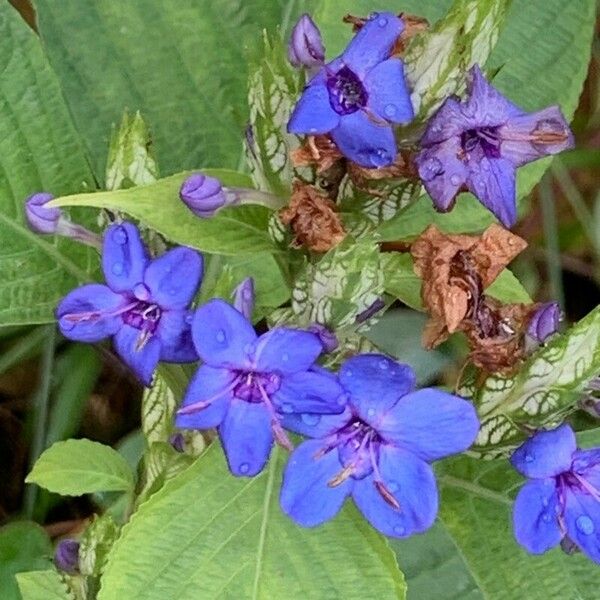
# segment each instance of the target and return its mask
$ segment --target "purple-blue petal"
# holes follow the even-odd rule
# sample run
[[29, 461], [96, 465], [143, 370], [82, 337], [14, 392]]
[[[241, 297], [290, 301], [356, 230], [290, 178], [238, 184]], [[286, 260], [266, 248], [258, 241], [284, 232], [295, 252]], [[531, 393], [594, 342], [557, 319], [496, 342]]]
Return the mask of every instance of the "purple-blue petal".
[[568, 535], [577, 545], [586, 556], [596, 563], [600, 563], [600, 502], [588, 493], [571, 488], [565, 494], [566, 498], [564, 514], [565, 523]]
[[434, 474], [429, 465], [411, 453], [383, 443], [379, 452], [379, 469], [384, 486], [399, 504], [399, 508], [395, 508], [383, 497], [375, 483], [374, 474], [359, 480], [355, 481], [352, 493], [356, 505], [371, 525], [385, 535], [393, 537], [406, 537], [412, 534], [423, 532], [433, 524], [438, 510], [438, 494]]
[[288, 60], [293, 66], [298, 68], [302, 67], [311, 68], [317, 67], [323, 64], [325, 56], [325, 49], [321, 37], [320, 31], [312, 19], [309, 14], [303, 14], [298, 20], [293, 28], [290, 40], [288, 44]]
[[574, 432], [569, 425], [564, 424], [554, 430], [538, 432], [519, 447], [510, 458], [511, 465], [527, 478], [542, 479], [558, 475], [571, 469], [574, 453], [576, 449], [576, 441]]
[[364, 83], [368, 96], [368, 106], [382, 119], [396, 123], [406, 123], [412, 120], [414, 114], [404, 75], [404, 67], [402, 61], [396, 58], [390, 58], [375, 66], [367, 75]]
[[535, 554], [543, 553], [559, 544], [563, 536], [559, 524], [557, 515], [560, 510], [556, 484], [553, 478], [528, 481], [521, 489], [517, 495], [513, 509], [513, 520], [514, 534], [517, 542], [529, 552]]
[[322, 345], [317, 335], [307, 331], [277, 327], [262, 335], [257, 341], [254, 352], [253, 364], [255, 369], [262, 372], [270, 372], [275, 371], [284, 375], [288, 375], [308, 370], [314, 363], [322, 352]]
[[422, 459], [429, 462], [466, 450], [475, 440], [480, 426], [476, 411], [471, 403], [457, 396], [431, 388], [426, 388], [411, 393], [403, 397], [381, 417], [376, 426], [377, 431], [386, 441], [413, 453]]
[[219, 427], [219, 433], [230, 470], [234, 475], [251, 477], [262, 471], [268, 459], [273, 443], [273, 436], [271, 426], [271, 416], [264, 404], [248, 402], [234, 398], [230, 404], [225, 417]]
[[148, 262], [148, 257], [146, 249], [141, 239], [138, 228], [128, 221], [108, 227], [104, 235], [102, 258], [102, 265], [106, 282], [111, 289], [116, 292], [132, 291], [136, 284], [143, 282], [145, 269]]
[[321, 456], [320, 451], [323, 446], [322, 440], [312, 440], [304, 442], [297, 447], [291, 455], [284, 471], [280, 497], [280, 502], [283, 512], [303, 527], [313, 527], [319, 525], [332, 518], [338, 513], [351, 490], [354, 481], [351, 477], [336, 486], [327, 485], [343, 468], [338, 457], [338, 453], [335, 449]]
[[180, 409], [202, 402], [209, 402], [207, 407], [186, 414], [176, 413], [175, 423], [177, 427], [200, 430], [215, 427], [221, 423], [233, 398], [232, 384], [235, 378], [235, 373], [225, 369], [211, 367], [207, 365], [201, 365], [192, 378], [185, 393]]
[[298, 414], [294, 413], [282, 415], [281, 422], [284, 427], [289, 430], [311, 438], [323, 438], [331, 435], [349, 423], [352, 417], [352, 411], [346, 406], [341, 414], [327, 414], [323, 415], [314, 413], [306, 413]]
[[352, 161], [366, 168], [377, 168], [388, 166], [394, 162], [397, 154], [397, 148], [393, 130], [387, 122], [381, 121], [374, 122], [373, 118], [359, 110], [353, 113], [345, 115], [341, 118], [338, 126], [331, 131], [331, 136], [341, 152]]
[[197, 360], [198, 356], [193, 343], [190, 325], [193, 313], [188, 310], [169, 310], [163, 312], [156, 330], [156, 334], [161, 343], [161, 352], [160, 359], [167, 362], [175, 362], [180, 363], [193, 362]]
[[336, 414], [343, 412], [345, 405], [342, 387], [336, 379], [311, 371], [302, 371], [282, 378], [280, 387], [272, 396], [272, 400], [277, 409], [284, 414], [295, 413]]
[[448, 97], [429, 121], [425, 132], [420, 141], [421, 147], [429, 147], [461, 135], [463, 131], [468, 129], [469, 125], [461, 109], [461, 102], [454, 97]]
[[287, 126], [288, 132], [298, 134], [309, 134], [314, 135], [328, 133], [338, 126], [341, 117], [335, 112], [331, 105], [329, 98], [329, 92], [324, 84], [317, 82], [306, 87], [294, 109]]
[[196, 309], [192, 323], [192, 335], [196, 349], [203, 362], [216, 367], [248, 368], [250, 366], [249, 355], [257, 338], [256, 334], [250, 322], [239, 312], [226, 302], [220, 299], [214, 299]]
[[539, 343], [543, 343], [558, 330], [561, 317], [561, 311], [558, 302], [553, 301], [542, 304], [536, 311], [531, 318], [527, 327], [527, 334], [534, 340]]
[[374, 13], [353, 38], [343, 53], [341, 57], [346, 65], [362, 78], [377, 65], [389, 57], [394, 45], [404, 29], [404, 22], [394, 14], [387, 12]]
[[414, 389], [416, 381], [414, 372], [410, 366], [395, 361], [381, 354], [361, 354], [346, 360], [342, 365], [339, 371], [339, 379], [342, 386], [349, 395], [349, 403], [361, 419], [375, 427], [381, 418], [400, 398]]
[[88, 284], [71, 291], [59, 304], [56, 311], [56, 315], [61, 333], [67, 338], [72, 340], [90, 343], [97, 342], [116, 333], [122, 325], [122, 318], [114, 313], [127, 304], [127, 301], [122, 295], [115, 293], [105, 285], [95, 284]]
[[144, 277], [144, 282], [150, 291], [152, 301], [156, 303], [163, 308], [174, 309], [183, 309], [188, 307], [197, 292], [202, 277], [203, 267], [203, 259], [199, 253], [186, 247], [177, 247], [167, 252], [150, 263], [146, 269]]
[[142, 331], [128, 325], [123, 324], [114, 337], [114, 343], [115, 349], [118, 354], [123, 360], [134, 372], [138, 378], [145, 386], [149, 387], [152, 381], [152, 377], [159, 360], [161, 347], [159, 339], [152, 334], [144, 343]]

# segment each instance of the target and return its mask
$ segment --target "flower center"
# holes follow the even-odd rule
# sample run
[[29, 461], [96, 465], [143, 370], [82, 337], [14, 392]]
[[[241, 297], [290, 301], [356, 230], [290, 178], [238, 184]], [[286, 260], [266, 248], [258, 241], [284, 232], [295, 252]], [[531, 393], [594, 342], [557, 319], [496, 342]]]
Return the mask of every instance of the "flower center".
[[357, 75], [349, 67], [345, 66], [335, 74], [329, 76], [326, 84], [328, 89], [331, 106], [339, 114], [344, 115], [353, 113], [366, 106], [368, 95], [362, 83]]
[[274, 373], [242, 372], [237, 373], [237, 382], [233, 391], [235, 397], [248, 402], [257, 403], [263, 402], [265, 393], [269, 397], [279, 389], [281, 382], [280, 377]]
[[497, 134], [498, 127], [483, 127], [481, 128], [471, 129], [464, 131], [461, 135], [461, 146], [464, 154], [467, 155], [473, 152], [479, 147], [487, 158], [500, 158], [500, 140]]
[[159, 323], [161, 315], [161, 310], [159, 306], [145, 301], [137, 301], [133, 306], [123, 313], [122, 318], [125, 323], [137, 329], [150, 335], [154, 333]]

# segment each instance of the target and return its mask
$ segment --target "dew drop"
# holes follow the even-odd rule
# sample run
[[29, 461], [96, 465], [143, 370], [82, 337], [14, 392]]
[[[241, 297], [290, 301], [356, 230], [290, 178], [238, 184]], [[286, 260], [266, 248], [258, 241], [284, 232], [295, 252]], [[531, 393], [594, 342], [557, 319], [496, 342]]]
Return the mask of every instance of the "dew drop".
[[391, 481], [387, 482], [387, 487], [390, 492], [395, 492], [399, 490], [400, 486], [396, 481], [390, 480]]
[[253, 349], [253, 345], [252, 343], [248, 343], [244, 346], [243, 350], [246, 355], [250, 355], [252, 353]]
[[337, 399], [336, 401], [338, 405], [342, 406], [346, 404], [348, 402], [349, 398], [348, 394], [341, 394]]
[[431, 157], [425, 161], [419, 170], [419, 174], [424, 181], [430, 181], [443, 172], [443, 166], [441, 162], [437, 157]]
[[353, 376], [353, 372], [349, 369], [345, 370], [345, 376], [347, 377], [351, 377]]
[[320, 415], [305, 413], [301, 415], [301, 419], [306, 425], [311, 426], [315, 426], [319, 423], [321, 419]]
[[169, 291], [169, 295], [173, 296], [177, 295], [178, 291], [178, 289], [176, 288], [171, 288]]
[[191, 324], [193, 321], [193, 314], [189, 314], [185, 317], [185, 321], [187, 324]]
[[374, 416], [376, 412], [374, 408], [373, 409], [372, 407], [367, 410], [367, 415], [368, 417], [372, 417]]
[[309, 131], [310, 134], [316, 134], [318, 131], [318, 129], [314, 127], [310, 127], [308, 131]]
[[491, 170], [490, 169], [490, 164], [488, 160], [484, 160], [480, 163], [482, 170], [487, 171]]
[[547, 507], [549, 503], [549, 500], [547, 498], [543, 498], [542, 501], [542, 505], [545, 507]]
[[376, 167], [381, 167], [390, 164], [392, 161], [392, 157], [386, 149], [382, 148], [378, 148], [370, 152], [370, 157], [372, 164]]
[[526, 463], [530, 463], [534, 461], [535, 458], [533, 454], [529, 453], [525, 453], [524, 459]]
[[224, 343], [226, 339], [226, 336], [224, 331], [222, 330], [218, 330], [216, 334], [216, 339], [218, 343]]
[[461, 182], [461, 178], [459, 175], [455, 174], [451, 176], [450, 181], [452, 185], [456, 185], [457, 187]]
[[384, 27], [388, 24], [388, 19], [384, 17], [380, 17], [377, 22], [379, 26], [379, 27], [383, 28]]
[[289, 354], [287, 353], [283, 353], [281, 356], [281, 358], [283, 362], [287, 362], [289, 359]]
[[393, 530], [395, 534], [400, 535], [404, 535], [405, 531], [406, 531], [404, 527], [400, 526], [394, 526]]
[[128, 237], [126, 231], [123, 227], [119, 226], [114, 230], [112, 234], [112, 238], [115, 243], [119, 245], [124, 245], [127, 241]]
[[442, 125], [438, 123], [432, 125], [431, 129], [432, 133], [440, 133], [442, 130]]
[[387, 104], [384, 108], [384, 114], [389, 117], [393, 117], [396, 114], [397, 108], [394, 104]]
[[542, 520], [546, 523], [550, 523], [552, 519], [552, 515], [546, 512], [542, 516]]
[[239, 467], [239, 471], [240, 473], [245, 474], [249, 472], [249, 469], [250, 467], [248, 463], [241, 463]]
[[388, 366], [388, 361], [384, 359], [382, 359], [379, 363], [379, 368], [383, 370], [387, 370], [389, 365]]
[[594, 524], [590, 517], [586, 515], [580, 515], [576, 520], [576, 526], [578, 530], [582, 533], [586, 535], [591, 535], [594, 531]]
[[114, 275], [119, 276], [123, 274], [125, 269], [123, 263], [119, 262], [115, 262], [112, 266], [111, 270]]
[[288, 403], [283, 403], [281, 406], [281, 412], [283, 412], [285, 414], [290, 414], [294, 412], [294, 409], [292, 405]]

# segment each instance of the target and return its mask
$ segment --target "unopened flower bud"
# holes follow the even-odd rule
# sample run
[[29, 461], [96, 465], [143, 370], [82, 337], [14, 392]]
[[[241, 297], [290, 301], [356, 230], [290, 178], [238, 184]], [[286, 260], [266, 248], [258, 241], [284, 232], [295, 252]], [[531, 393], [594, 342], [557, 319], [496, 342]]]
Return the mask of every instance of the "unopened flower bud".
[[58, 208], [49, 208], [44, 206], [55, 197], [51, 194], [47, 193], [36, 193], [27, 198], [25, 205], [25, 215], [29, 226], [32, 231], [43, 234], [52, 234], [56, 233], [61, 215], [61, 210]]
[[169, 439], [169, 443], [177, 452], [182, 453], [185, 451], [185, 441], [184, 437], [182, 433], [176, 433], [171, 435]]
[[56, 547], [54, 557], [54, 562], [57, 568], [60, 570], [70, 574], [75, 574], [79, 572], [79, 549], [80, 545], [78, 541], [71, 539], [65, 539], [60, 541]]
[[324, 64], [325, 52], [319, 29], [308, 14], [303, 14], [294, 26], [288, 46], [288, 59], [292, 66], [299, 68], [305, 67], [310, 68], [320, 67]]
[[308, 327], [308, 331], [314, 333], [319, 339], [323, 347], [323, 352], [328, 353], [332, 352], [340, 346], [338, 339], [334, 332], [323, 325], [316, 323]]
[[557, 302], [548, 302], [541, 305], [539, 309], [534, 313], [529, 323], [527, 331], [528, 336], [538, 343], [543, 343], [553, 334], [557, 332], [561, 316], [560, 308]]
[[235, 289], [233, 293], [233, 300], [234, 298], [233, 306], [247, 319], [251, 321], [255, 303], [254, 280], [250, 276], [241, 282]]
[[183, 183], [180, 189], [180, 198], [193, 213], [202, 218], [209, 218], [213, 216], [219, 208], [223, 207], [227, 202], [227, 198], [218, 179], [199, 173], [195, 173], [187, 178]]

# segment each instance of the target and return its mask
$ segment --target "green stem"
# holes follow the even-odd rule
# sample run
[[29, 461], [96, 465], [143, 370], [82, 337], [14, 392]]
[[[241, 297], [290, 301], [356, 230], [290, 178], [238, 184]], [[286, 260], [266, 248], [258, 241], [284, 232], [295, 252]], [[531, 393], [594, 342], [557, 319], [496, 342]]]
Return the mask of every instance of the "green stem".
[[[46, 333], [41, 362], [40, 383], [35, 395], [35, 400], [33, 424], [33, 431], [30, 452], [30, 467], [31, 469], [45, 448], [51, 381], [54, 359], [56, 331], [55, 324], [45, 326]], [[31, 484], [25, 488], [24, 503], [24, 512], [28, 519], [32, 518], [38, 493], [37, 485]]]

